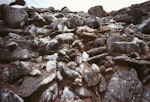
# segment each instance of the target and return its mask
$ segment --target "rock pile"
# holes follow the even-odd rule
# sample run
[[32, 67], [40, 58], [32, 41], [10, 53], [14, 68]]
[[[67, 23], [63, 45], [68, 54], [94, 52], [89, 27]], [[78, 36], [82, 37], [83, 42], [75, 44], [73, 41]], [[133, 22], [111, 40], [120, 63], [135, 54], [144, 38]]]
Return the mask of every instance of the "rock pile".
[[66, 7], [60, 10], [56, 10], [52, 7], [46, 8], [14, 8], [8, 5], [0, 5], [0, 101], [3, 102], [150, 102], [150, 48], [150, 1], [137, 5], [133, 5], [130, 7], [108, 13], [103, 10], [102, 6], [96, 6], [89, 9], [88, 13], [82, 12], [73, 12]]

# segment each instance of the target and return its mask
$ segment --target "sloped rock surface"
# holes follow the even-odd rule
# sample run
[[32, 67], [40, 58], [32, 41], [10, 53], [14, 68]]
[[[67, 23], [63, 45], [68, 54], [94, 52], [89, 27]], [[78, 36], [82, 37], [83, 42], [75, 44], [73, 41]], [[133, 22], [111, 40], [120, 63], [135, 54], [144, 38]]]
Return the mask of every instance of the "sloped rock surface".
[[[0, 5], [0, 102], [150, 102], [150, 96], [150, 45], [149, 24], [150, 10], [150, 1], [145, 2], [145, 3], [133, 5], [130, 7], [108, 13], [104, 10], [102, 6], [96, 6], [89, 8], [88, 13], [82, 12], [72, 12], [69, 8], [65, 7], [60, 10], [56, 10], [54, 7], [44, 8], [15, 8], [8, 5]], [[18, 0], [10, 5], [21, 4]]]

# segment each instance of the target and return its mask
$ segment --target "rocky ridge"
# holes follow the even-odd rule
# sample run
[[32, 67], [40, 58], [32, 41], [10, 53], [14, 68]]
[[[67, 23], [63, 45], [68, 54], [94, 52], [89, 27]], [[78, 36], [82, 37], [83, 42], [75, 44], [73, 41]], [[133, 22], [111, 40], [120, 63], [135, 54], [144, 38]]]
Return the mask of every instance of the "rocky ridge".
[[145, 3], [133, 5], [130, 7], [108, 13], [104, 11], [102, 6], [91, 7], [88, 11], [88, 13], [82, 12], [73, 12], [66, 7], [62, 8], [60, 11], [52, 7], [46, 8], [15, 8], [4, 4], [0, 6], [0, 101], [3, 102], [150, 102], [150, 34], [150, 1], [145, 2]]

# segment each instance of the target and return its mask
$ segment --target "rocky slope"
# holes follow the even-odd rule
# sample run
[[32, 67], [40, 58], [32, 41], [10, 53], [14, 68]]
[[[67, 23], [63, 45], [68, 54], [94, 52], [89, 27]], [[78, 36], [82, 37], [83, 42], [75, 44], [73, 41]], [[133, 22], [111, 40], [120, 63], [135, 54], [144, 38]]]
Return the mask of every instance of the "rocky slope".
[[150, 24], [150, 1], [145, 2], [145, 3], [133, 5], [130, 7], [108, 13], [104, 11], [102, 6], [91, 7], [87, 13], [83, 12], [72, 12], [66, 6], [60, 10], [56, 10], [52, 7], [46, 8], [14, 8], [8, 5], [0, 5], [0, 101], [3, 102], [150, 102]]

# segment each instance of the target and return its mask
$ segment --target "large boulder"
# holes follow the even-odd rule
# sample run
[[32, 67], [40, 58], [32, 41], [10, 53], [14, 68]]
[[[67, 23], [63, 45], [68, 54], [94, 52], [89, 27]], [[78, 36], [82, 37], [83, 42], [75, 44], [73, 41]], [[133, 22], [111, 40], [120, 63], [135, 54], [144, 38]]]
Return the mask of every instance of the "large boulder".
[[106, 15], [106, 10], [105, 12], [102, 6], [93, 6], [95, 7], [91, 7], [88, 11], [89, 14], [94, 15], [100, 17], [102, 17]]
[[141, 82], [138, 79], [137, 74], [135, 70], [136, 69], [126, 68], [128, 67], [123, 67], [121, 68], [115, 72], [109, 82], [108, 88], [104, 97], [104, 98], [103, 102], [141, 102], [141, 98], [143, 90], [143, 86]]
[[26, 22], [28, 18], [28, 15], [26, 11], [24, 10], [26, 9], [20, 8], [14, 8], [10, 6], [4, 4], [0, 6], [0, 13], [2, 14], [2, 18], [5, 24], [6, 25], [11, 28], [18, 28], [23, 26]]

